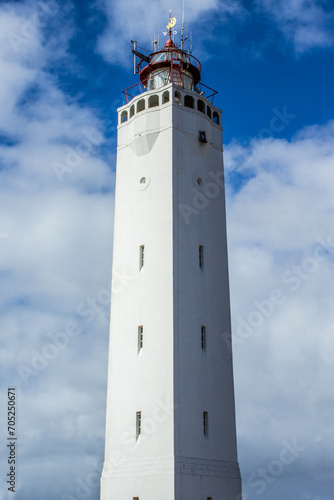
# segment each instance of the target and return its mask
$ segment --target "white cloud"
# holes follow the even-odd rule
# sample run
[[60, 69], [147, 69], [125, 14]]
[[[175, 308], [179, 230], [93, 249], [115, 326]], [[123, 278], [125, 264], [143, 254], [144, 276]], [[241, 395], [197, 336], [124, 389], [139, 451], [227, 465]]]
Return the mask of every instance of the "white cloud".
[[[160, 37], [160, 49], [164, 46], [166, 39], [163, 35], [169, 20], [169, 10], [172, 9], [172, 17], [177, 17], [177, 23], [174, 29], [178, 32], [178, 38], [181, 32], [182, 14], [182, 2], [176, 0], [172, 0], [168, 5], [161, 0], [157, 1], [137, 2], [131, 0], [127, 0], [121, 3], [109, 2], [105, 0], [100, 0], [99, 3], [107, 15], [108, 21], [108, 26], [99, 41], [99, 49], [106, 59], [114, 63], [123, 63], [130, 60], [129, 56], [123, 50], [124, 45], [128, 42], [130, 50], [130, 40], [137, 40], [139, 45], [143, 46], [149, 50], [151, 49], [151, 37], [155, 34]], [[190, 23], [200, 22], [200, 16], [218, 8], [219, 0], [209, 0], [204, 3], [199, 0], [189, 2], [185, 1], [185, 18], [186, 28], [188, 31]], [[236, 2], [225, 2], [224, 7], [224, 12], [233, 10]]]
[[[332, 47], [334, 42], [333, 34], [334, 16], [333, 11], [315, 0], [310, 1], [302, 0], [285, 1], [267, 0], [256, 0], [257, 9], [247, 8], [241, 0], [212, 0], [208, 2], [186, 2], [186, 31], [189, 36], [191, 31], [197, 33], [196, 43], [197, 55], [203, 60], [209, 56], [203, 44], [204, 41], [213, 41], [213, 34], [220, 26], [221, 32], [219, 36], [220, 42], [229, 45], [236, 45], [235, 33], [236, 27], [240, 26], [246, 21], [250, 25], [257, 21], [258, 13], [265, 13], [264, 24], [268, 16], [281, 32], [286, 40], [291, 43], [296, 54], [300, 54], [314, 48], [321, 48]], [[118, 4], [104, 0], [99, 0], [98, 5], [106, 13], [108, 21], [107, 27], [99, 39], [98, 48], [101, 53], [107, 60], [116, 64], [131, 64], [130, 40], [137, 40], [140, 45], [151, 50], [151, 36], [158, 33], [160, 37], [160, 49], [164, 44], [165, 38], [162, 34], [168, 21], [169, 9], [172, 8], [172, 15], [177, 17], [177, 24], [175, 28], [178, 32], [176, 39], [180, 36], [182, 13], [182, 3], [174, 0], [167, 7], [162, 1], [136, 2], [129, 0]], [[254, 56], [259, 57], [263, 44], [267, 44], [268, 40], [258, 40], [256, 49], [253, 42], [249, 45], [249, 37], [245, 36], [247, 46]], [[253, 33], [250, 28], [249, 34]]]
[[[114, 173], [112, 167], [103, 160], [100, 148], [105, 144], [104, 132], [105, 126], [92, 111], [69, 98], [59, 89], [56, 77], [49, 74], [49, 63], [57, 56], [71, 67], [72, 59], [67, 51], [72, 32], [71, 23], [57, 36], [46, 37], [46, 29], [36, 26], [36, 3], [20, 3], [20, 10], [12, 4], [0, 8], [0, 70], [2, 75], [0, 131], [2, 142], [0, 149], [0, 260], [1, 289], [0, 316], [0, 359], [6, 375], [1, 379], [1, 407], [5, 407], [6, 388], [13, 385], [17, 388], [19, 420], [20, 454], [18, 498], [61, 498], [62, 493], [75, 493], [76, 480], [92, 470], [91, 458], [97, 458], [103, 449], [106, 358], [109, 306], [106, 302], [106, 292], [100, 296], [99, 310], [88, 324], [77, 312], [77, 307], [110, 287]], [[76, 322], [82, 332], [77, 336], [63, 335], [71, 322]], [[3, 472], [8, 470], [6, 450], [2, 448], [0, 454], [0, 467]], [[25, 25], [35, 19], [35, 29], [27, 39]], [[52, 25], [62, 22], [55, 14], [47, 18]], [[1, 412], [1, 428], [5, 430], [5, 413]], [[21, 43], [13, 48], [14, 33]], [[59, 466], [64, 478], [59, 482]], [[64, 453], [68, 453], [68, 463], [64, 459]]]
[[302, 53], [313, 48], [317, 48], [332, 47], [334, 43], [333, 32], [334, 16], [334, 12], [326, 7], [325, 3], [319, 2], [315, 0], [292, 0], [288, 1], [280, 0], [258, 0], [258, 7], [272, 16], [275, 22], [286, 38], [292, 42], [296, 53]]
[[[306, 449], [295, 462], [294, 467], [302, 475], [316, 481], [317, 464], [320, 459], [319, 439], [333, 447], [334, 429], [329, 417], [331, 394], [331, 366], [334, 353], [331, 340], [334, 317], [332, 305], [334, 298], [333, 288], [330, 284], [334, 277], [334, 235], [332, 222], [334, 209], [334, 182], [333, 178], [334, 158], [334, 121], [324, 126], [307, 127], [291, 141], [271, 139], [254, 141], [246, 147], [235, 143], [225, 149], [225, 164], [227, 171], [245, 175], [247, 180], [235, 191], [235, 186], [228, 185], [228, 227], [234, 346], [237, 407], [241, 449], [258, 449], [259, 457], [251, 463], [241, 456], [245, 483], [258, 467], [266, 467], [280, 450], [283, 441], [297, 439]], [[248, 484], [244, 491], [250, 495], [255, 493], [255, 488]], [[268, 485], [268, 493], [274, 499], [275, 488]], [[274, 290], [279, 290], [279, 301], [273, 302]], [[322, 448], [322, 452], [329, 460], [329, 452]]]

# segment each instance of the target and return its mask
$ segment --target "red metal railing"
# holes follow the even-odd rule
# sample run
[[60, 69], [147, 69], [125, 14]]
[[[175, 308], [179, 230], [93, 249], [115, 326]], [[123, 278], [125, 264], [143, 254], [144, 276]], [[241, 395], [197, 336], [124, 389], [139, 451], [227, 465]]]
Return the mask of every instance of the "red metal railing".
[[[126, 99], [126, 103], [130, 103], [128, 101], [147, 90], [144, 86], [140, 80], [139, 82], [121, 91], [125, 94]], [[195, 87], [195, 91], [203, 95], [208, 99], [212, 98], [211, 99], [211, 103], [213, 104], [214, 96], [219, 92], [201, 82], [199, 82]], [[174, 71], [179, 74], [181, 83], [182, 81], [183, 71], [179, 67], [172, 64], [173, 60], [172, 59], [169, 77], [169, 81], [165, 85], [170, 84], [174, 79]], [[158, 76], [161, 73], [166, 72], [166, 66], [159, 71], [155, 73], [154, 76]], [[209, 95], [205, 95], [207, 93], [203, 89], [202, 91], [203, 87], [211, 92]], [[130, 94], [129, 90], [136, 88], [137, 92], [131, 93]], [[190, 90], [185, 88], [181, 86], [185, 91]], [[149, 90], [159, 90], [153, 88]], [[186, 76], [189, 77], [188, 73]]]
[[205, 95], [205, 91], [204, 93], [204, 96], [208, 99], [212, 98], [211, 99], [211, 103], [213, 104], [214, 96], [219, 92], [215, 90], [201, 82], [198, 82], [200, 83], [196, 86], [196, 90], [199, 86], [199, 93], [203, 92], [202, 89], [203, 87], [207, 89], [212, 92], [210, 95]]
[[[143, 86], [141, 82], [137, 82], [137, 83], [131, 86], [126, 88], [127, 89], [122, 90], [122, 93], [124, 93], [126, 98], [126, 103], [129, 103], [129, 98], [131, 98], [130, 100], [141, 93], [145, 92], [147, 90], [143, 89]], [[128, 92], [131, 89], [136, 87], [139, 87], [140, 92], [137, 92], [133, 95]]]
[[[166, 50], [160, 52], [162, 53], [166, 53], [166, 58], [154, 62], [154, 57], [159, 53], [152, 54], [150, 63], [145, 67], [141, 68], [143, 61], [141, 60], [138, 65], [138, 72], [144, 71], [147, 66], [153, 65], [159, 63], [165, 63], [167, 62], [173, 65], [173, 60], [179, 64], [181, 63], [185, 65], [189, 64], [193, 66], [201, 73], [201, 63], [197, 58], [190, 54], [181, 51], [175, 48]], [[173, 57], [174, 54], [179, 54], [181, 57]], [[170, 53], [172, 57], [168, 58], [168, 56]]]

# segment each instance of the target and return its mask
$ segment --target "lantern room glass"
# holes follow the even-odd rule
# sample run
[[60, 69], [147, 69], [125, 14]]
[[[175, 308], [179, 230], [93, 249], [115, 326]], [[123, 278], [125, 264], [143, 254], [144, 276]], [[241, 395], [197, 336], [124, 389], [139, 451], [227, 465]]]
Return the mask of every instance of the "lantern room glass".
[[[169, 68], [167, 69], [160, 69], [153, 71], [149, 76], [147, 82], [147, 90], [155, 90], [160, 88], [170, 83], [171, 81], [171, 69]], [[194, 90], [194, 82], [191, 73], [183, 71], [176, 67], [173, 67], [173, 83], [187, 90]]]

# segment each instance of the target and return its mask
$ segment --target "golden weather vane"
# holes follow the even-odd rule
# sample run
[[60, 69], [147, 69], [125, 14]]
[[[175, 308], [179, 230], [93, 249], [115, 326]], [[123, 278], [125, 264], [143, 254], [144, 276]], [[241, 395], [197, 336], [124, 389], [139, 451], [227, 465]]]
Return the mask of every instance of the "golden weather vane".
[[170, 12], [169, 24], [166, 26], [167, 30], [170, 30], [175, 26], [176, 22], [176, 17], [171, 18], [171, 9]]
[[168, 31], [163, 33], [165, 36], [170, 35], [174, 35], [178, 32], [174, 31], [172, 33], [172, 29], [176, 24], [176, 17], [172, 18], [171, 15], [171, 9], [170, 11], [169, 24], [166, 26], [167, 30]]

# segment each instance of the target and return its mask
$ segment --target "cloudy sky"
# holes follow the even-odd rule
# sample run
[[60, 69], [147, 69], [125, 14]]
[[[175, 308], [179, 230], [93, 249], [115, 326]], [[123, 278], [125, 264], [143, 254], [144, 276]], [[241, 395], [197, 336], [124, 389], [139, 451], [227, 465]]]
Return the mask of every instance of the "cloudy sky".
[[[116, 131], [116, 108], [123, 104], [122, 89], [138, 81], [132, 73], [131, 39], [136, 39], [139, 46], [150, 50], [151, 34], [163, 36], [170, 8], [179, 21], [175, 29], [180, 31], [182, 1], [46, 0], [0, 1], [0, 262], [1, 284], [0, 321], [0, 356], [2, 373], [0, 383], [0, 500], [99, 500], [98, 480], [103, 461], [109, 308], [112, 256]], [[186, 0], [186, 32], [203, 67], [202, 82], [220, 91], [214, 103], [223, 109], [229, 250], [239, 459], [243, 478], [244, 500], [334, 500], [333, 346], [334, 314], [334, 82], [334, 7], [331, 0]], [[7, 387], [16, 387], [18, 418], [18, 486], [16, 495], [7, 491]]]

